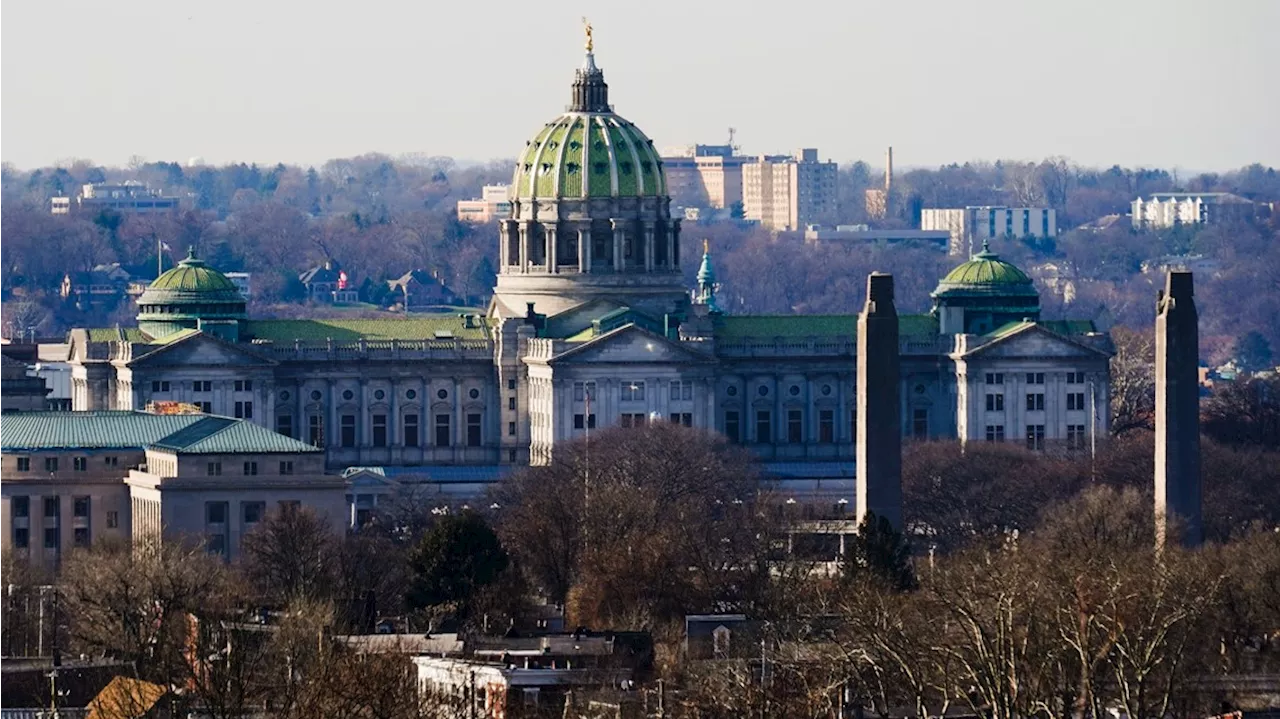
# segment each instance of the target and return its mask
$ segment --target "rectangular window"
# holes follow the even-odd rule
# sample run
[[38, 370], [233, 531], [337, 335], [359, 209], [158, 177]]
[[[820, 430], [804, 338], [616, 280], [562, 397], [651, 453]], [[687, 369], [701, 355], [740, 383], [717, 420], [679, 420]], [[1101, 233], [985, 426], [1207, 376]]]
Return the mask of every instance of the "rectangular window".
[[202, 381], [193, 381], [192, 386], [193, 392], [204, 393], [212, 392], [212, 382], [208, 380]]
[[516, 422], [508, 422], [508, 430], [507, 432], [508, 436], [516, 436]]
[[693, 382], [688, 380], [680, 381], [670, 381], [670, 386], [669, 399], [672, 401], [688, 401], [693, 399]]
[[988, 393], [985, 398], [986, 400], [986, 411], [1004, 411], [1004, 395], [1002, 394]]
[[513, 411], [517, 409], [517, 399], [514, 395], [508, 398], [508, 409]]
[[16, 460], [16, 467], [18, 472], [30, 472], [30, 457], [18, 457]]
[[251, 419], [253, 411], [253, 403], [250, 401], [236, 401], [234, 404], [234, 415], [236, 418], [247, 419]]
[[986, 425], [986, 440], [990, 442], [1003, 442], [1005, 438], [1004, 425]]
[[518, 454], [516, 449], [508, 449], [508, 461], [512, 463], [516, 463]]
[[75, 527], [73, 530], [73, 546], [84, 548], [90, 546], [90, 531], [88, 527]]
[[692, 427], [692, 413], [671, 413], [669, 419], [672, 424], [679, 424], [688, 427]]
[[222, 556], [226, 556], [226, 536], [224, 533], [216, 532], [207, 534], [206, 547], [206, 552], [213, 555]]
[[725, 411], [725, 435], [732, 443], [741, 443], [741, 437], [740, 416], [738, 411]]
[[387, 415], [383, 414], [376, 414], [372, 416], [372, 445], [379, 448], [387, 445]]
[[1036, 393], [1028, 393], [1026, 396], [1026, 411], [1044, 411], [1044, 400], [1045, 396], [1043, 392], [1038, 392]]
[[106, 524], [107, 528], [115, 529], [119, 527], [119, 512], [114, 510], [106, 512]]
[[478, 413], [469, 413], [466, 418], [467, 422], [467, 445], [471, 447], [480, 447], [482, 443], [482, 415]]
[[799, 443], [803, 441], [803, 411], [794, 409], [787, 412], [787, 441], [790, 443]]
[[1067, 395], [1067, 409], [1070, 411], [1082, 411], [1086, 409], [1084, 398], [1085, 398], [1085, 394], [1082, 392], [1074, 392]]
[[1083, 372], [1068, 372], [1066, 375], [1066, 384], [1084, 384], [1085, 382]]
[[251, 525], [261, 521], [264, 517], [265, 513], [265, 502], [257, 501], [241, 502], [242, 514], [242, 521], [244, 525]]
[[221, 462], [207, 462], [207, 476], [221, 476]]
[[758, 410], [756, 413], [756, 442], [761, 443], [767, 443], [772, 442], [772, 423], [771, 412], [768, 410]]
[[228, 502], [206, 502], [206, 525], [222, 525], [227, 522]]
[[587, 429], [592, 429], [596, 428], [596, 413], [591, 413], [587, 415]]
[[13, 533], [13, 542], [16, 549], [27, 549], [30, 543], [29, 528], [22, 527], [24, 528], [14, 528]]
[[819, 410], [819, 443], [828, 444], [834, 443], [835, 439], [834, 434], [834, 410], [827, 409]]
[[1037, 450], [1042, 450], [1044, 447], [1045, 433], [1045, 425], [1028, 425], [1026, 429], [1026, 445], [1028, 449]]
[[622, 401], [643, 401], [645, 398], [645, 383], [642, 381], [632, 381], [622, 385], [621, 396]]
[[323, 447], [325, 442], [322, 416], [313, 414], [308, 416], [308, 440], [311, 445], [317, 447]]
[[171, 386], [169, 381], [152, 381], [151, 385], [153, 393], [165, 393], [170, 392]]
[[73, 470], [80, 472], [87, 471], [87, 463], [88, 465], [87, 457], [73, 457]]
[[1072, 424], [1067, 426], [1067, 433], [1068, 447], [1072, 449], [1083, 449], [1086, 445], [1085, 425]]
[[58, 549], [60, 545], [60, 537], [58, 527], [48, 527], [44, 529], [44, 547], [47, 549]]
[[1026, 383], [1030, 385], [1043, 385], [1045, 382], [1045, 375], [1042, 371], [1037, 373], [1026, 373]]
[[446, 447], [452, 444], [450, 421], [450, 414], [437, 414], [435, 417], [435, 446]]
[[114, 468], [118, 466], [118, 457], [112, 456], [104, 457], [104, 466]]
[[85, 519], [89, 518], [90, 512], [91, 498], [87, 496], [73, 497], [73, 517]]
[[256, 461], [248, 461], [243, 463], [243, 474], [247, 476], [256, 476], [258, 473], [258, 465]]
[[252, 380], [237, 380], [234, 384], [234, 391], [239, 392], [251, 392], [253, 388], [252, 385]]
[[409, 447], [418, 447], [420, 442], [419, 435], [419, 414], [406, 414], [403, 419], [404, 446]]
[[643, 413], [623, 413], [620, 418], [620, 426], [625, 428], [640, 427], [646, 426], [647, 416]]
[[30, 510], [30, 498], [26, 496], [15, 496], [11, 498], [11, 515], [14, 519], [23, 518], [28, 518]]
[[507, 379], [507, 388], [510, 390], [516, 390], [516, 381], [513, 377], [513, 379]]
[[574, 429], [577, 430], [585, 429], [585, 415], [581, 413], [576, 413], [574, 416]]
[[200, 408], [200, 411], [206, 414], [212, 414], [212, 403], [208, 401], [203, 401], [194, 403]]
[[292, 475], [294, 472], [294, 465], [292, 461], [279, 461], [279, 474], [284, 475]]
[[58, 457], [45, 457], [45, 472], [58, 472]]
[[292, 416], [287, 414], [277, 415], [276, 424], [276, 433], [289, 437], [293, 436]]
[[340, 416], [340, 437], [341, 447], [356, 447], [356, 416], [348, 414]]
[[928, 427], [928, 410], [924, 408], [914, 408], [912, 419], [912, 436], [918, 439], [923, 439], [927, 438], [929, 434]]

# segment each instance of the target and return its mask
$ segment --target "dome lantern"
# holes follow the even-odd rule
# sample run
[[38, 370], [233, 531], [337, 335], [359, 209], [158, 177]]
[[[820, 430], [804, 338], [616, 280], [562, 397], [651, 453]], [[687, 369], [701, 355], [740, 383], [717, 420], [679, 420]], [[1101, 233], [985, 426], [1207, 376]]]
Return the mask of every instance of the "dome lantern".
[[234, 341], [238, 336], [239, 321], [246, 319], [246, 301], [235, 284], [224, 275], [195, 256], [194, 248], [189, 248], [188, 256], [152, 282], [138, 300], [138, 316], [139, 328], [154, 338], [160, 338], [187, 329], [198, 329]]

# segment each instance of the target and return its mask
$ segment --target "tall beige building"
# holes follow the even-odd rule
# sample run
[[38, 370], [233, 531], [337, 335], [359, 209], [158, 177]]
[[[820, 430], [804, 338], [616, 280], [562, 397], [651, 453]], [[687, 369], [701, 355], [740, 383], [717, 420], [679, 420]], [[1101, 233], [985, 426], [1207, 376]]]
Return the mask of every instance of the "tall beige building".
[[759, 221], [762, 226], [775, 231], [794, 231], [803, 229], [807, 224], [829, 221], [836, 212], [836, 192], [837, 166], [835, 162], [820, 162], [817, 149], [805, 148], [790, 156], [760, 156], [755, 161], [744, 164], [742, 169], [744, 215], [746, 219]]
[[752, 162], [754, 158], [735, 155], [732, 145], [693, 145], [665, 149], [662, 161], [672, 202], [678, 206], [721, 209], [730, 208], [743, 201], [742, 167], [746, 164]]

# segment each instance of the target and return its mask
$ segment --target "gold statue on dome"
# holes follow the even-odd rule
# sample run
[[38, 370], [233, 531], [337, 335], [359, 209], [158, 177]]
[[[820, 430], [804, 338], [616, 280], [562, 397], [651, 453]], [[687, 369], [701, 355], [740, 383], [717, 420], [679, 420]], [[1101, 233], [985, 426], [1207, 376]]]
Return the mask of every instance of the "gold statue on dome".
[[585, 47], [587, 53], [593, 52], [593, 39], [592, 34], [593, 30], [592, 26], [586, 17], [584, 16], [582, 20], [584, 26], [586, 38]]

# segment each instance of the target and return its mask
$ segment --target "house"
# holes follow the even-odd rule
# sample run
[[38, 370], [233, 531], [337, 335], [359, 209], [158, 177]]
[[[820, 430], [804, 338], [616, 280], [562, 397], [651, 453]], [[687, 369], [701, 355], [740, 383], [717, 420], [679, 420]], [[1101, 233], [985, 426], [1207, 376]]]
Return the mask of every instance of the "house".
[[87, 272], [68, 273], [64, 275], [60, 290], [61, 298], [73, 300], [80, 305], [113, 301], [124, 295], [130, 283], [131, 275], [117, 263], [97, 265]]
[[440, 279], [437, 271], [429, 273], [425, 270], [417, 269], [408, 272], [396, 279], [388, 281], [388, 286], [399, 298], [406, 310], [449, 304], [455, 301], [455, 297]]
[[357, 292], [346, 271], [341, 269], [335, 261], [328, 259], [321, 265], [310, 269], [300, 274], [299, 279], [306, 288], [309, 301], [324, 304], [352, 304], [359, 301]]

